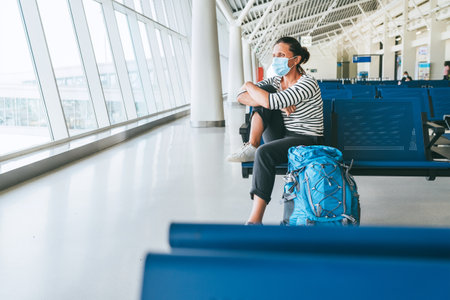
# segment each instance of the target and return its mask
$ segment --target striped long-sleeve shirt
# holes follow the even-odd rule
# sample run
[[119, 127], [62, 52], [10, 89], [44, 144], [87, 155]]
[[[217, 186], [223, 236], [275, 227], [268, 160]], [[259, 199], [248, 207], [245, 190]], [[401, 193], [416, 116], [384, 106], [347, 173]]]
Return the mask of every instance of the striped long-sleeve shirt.
[[296, 110], [288, 116], [285, 112], [282, 111], [285, 126], [288, 131], [300, 134], [318, 136], [323, 136], [323, 103], [320, 90], [316, 80], [311, 76], [306, 74], [301, 76], [299, 80], [292, 86], [284, 90], [281, 89], [281, 77], [277, 76], [266, 79], [257, 83], [257, 86], [270, 84], [276, 88], [278, 92], [269, 94], [269, 109], [275, 110], [288, 107], [294, 105], [296, 106]]

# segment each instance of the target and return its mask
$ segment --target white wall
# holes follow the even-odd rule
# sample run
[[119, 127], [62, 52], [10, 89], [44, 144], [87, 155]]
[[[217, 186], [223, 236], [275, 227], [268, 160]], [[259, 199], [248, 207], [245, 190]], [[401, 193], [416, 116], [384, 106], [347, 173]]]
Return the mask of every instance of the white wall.
[[[310, 59], [303, 67], [307, 72], [309, 74], [313, 76], [318, 80], [323, 79], [336, 79], [336, 69], [337, 71], [336, 65], [337, 61], [335, 56], [327, 49], [319, 49], [318, 46], [313, 46], [308, 49], [310, 53]], [[310, 69], [316, 69], [317, 71], [316, 73], [312, 73]]]

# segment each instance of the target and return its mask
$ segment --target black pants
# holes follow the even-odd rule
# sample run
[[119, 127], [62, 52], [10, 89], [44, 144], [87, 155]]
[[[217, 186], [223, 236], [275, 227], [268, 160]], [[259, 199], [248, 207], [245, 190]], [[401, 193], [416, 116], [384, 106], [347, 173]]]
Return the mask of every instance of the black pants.
[[287, 163], [288, 159], [287, 154], [290, 147], [302, 145], [314, 145], [322, 142], [323, 137], [296, 134], [290, 132], [285, 129], [283, 119], [280, 110], [269, 110], [262, 107], [255, 107], [253, 111], [252, 116], [256, 113], [260, 115], [263, 120], [264, 130], [263, 134], [264, 144], [259, 147], [256, 152], [253, 169], [252, 184], [250, 195], [253, 200], [255, 194], [268, 203], [270, 202], [276, 174], [275, 166], [282, 163]]

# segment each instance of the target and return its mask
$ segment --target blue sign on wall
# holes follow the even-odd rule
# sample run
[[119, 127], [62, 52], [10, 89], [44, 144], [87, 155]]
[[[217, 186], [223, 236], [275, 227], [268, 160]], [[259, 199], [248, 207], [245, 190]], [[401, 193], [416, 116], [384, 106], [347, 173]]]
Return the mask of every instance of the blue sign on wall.
[[369, 56], [353, 56], [353, 63], [367, 63], [371, 62], [371, 57]]

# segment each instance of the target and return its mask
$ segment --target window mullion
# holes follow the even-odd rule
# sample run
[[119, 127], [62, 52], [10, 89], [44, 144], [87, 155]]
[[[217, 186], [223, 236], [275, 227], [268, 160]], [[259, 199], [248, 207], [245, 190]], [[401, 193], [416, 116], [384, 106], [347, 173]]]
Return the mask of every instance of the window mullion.
[[137, 118], [137, 113], [132, 90], [131, 84], [129, 79], [128, 72], [119, 33], [114, 11], [113, 4], [111, 1], [103, 1], [103, 6], [104, 14], [112, 50], [112, 52], [116, 66], [119, 83], [122, 91], [125, 106], [128, 120]]
[[19, 0], [25, 25], [27, 29], [28, 37], [38, 79], [40, 84], [44, 102], [46, 107], [53, 139], [56, 140], [67, 138], [69, 135], [62, 106], [54, 73], [45, 37], [38, 10], [37, 3], [33, 0]]
[[144, 93], [147, 103], [148, 108], [150, 113], [157, 111], [155, 99], [151, 86], [151, 81], [148, 69], [141, 37], [139, 27], [135, 13], [129, 13], [128, 18], [131, 35], [133, 41], [136, 58], [137, 63], [140, 75], [142, 80]]
[[90, 92], [94, 107], [94, 110], [97, 118], [98, 124], [100, 128], [108, 126], [111, 124], [108, 113], [104, 95], [100, 80], [100, 77], [95, 58], [94, 50], [91, 41], [87, 21], [84, 12], [82, 0], [68, 0], [70, 7], [77, 34], [78, 43], [80, 48], [81, 56], [87, 79]]

